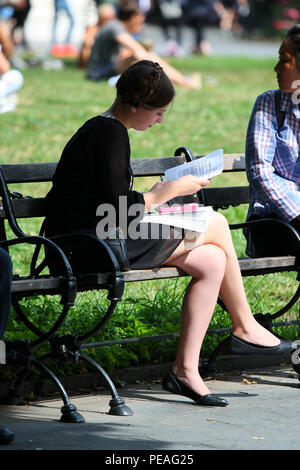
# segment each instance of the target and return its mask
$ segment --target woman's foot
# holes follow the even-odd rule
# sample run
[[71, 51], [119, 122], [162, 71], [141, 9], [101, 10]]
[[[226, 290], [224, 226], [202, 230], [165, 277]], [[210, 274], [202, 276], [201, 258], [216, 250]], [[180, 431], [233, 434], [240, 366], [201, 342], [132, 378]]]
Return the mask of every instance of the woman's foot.
[[258, 346], [264, 346], [271, 347], [276, 346], [280, 344], [280, 339], [271, 333], [271, 332], [255, 321], [255, 322], [250, 328], [244, 329], [240, 327], [233, 329], [232, 333], [237, 337], [241, 339], [254, 344]]
[[278, 345], [270, 346], [259, 345], [256, 343], [249, 342], [231, 334], [226, 342], [227, 351], [232, 354], [237, 355], [253, 355], [255, 354], [262, 355], [283, 356], [288, 353], [291, 353], [293, 349], [293, 343], [290, 341], [282, 339]]
[[228, 402], [222, 398], [214, 394], [209, 393], [201, 394], [196, 392], [188, 385], [182, 380], [171, 370], [166, 374], [166, 375], [162, 382], [163, 389], [169, 392], [187, 397], [194, 401], [197, 405], [206, 406], [223, 407], [229, 404]]
[[175, 366], [172, 370], [177, 377], [186, 385], [192, 389], [195, 392], [202, 396], [206, 395], [211, 393], [201, 377], [198, 372], [196, 373], [192, 371], [187, 371], [182, 368], [179, 368]]

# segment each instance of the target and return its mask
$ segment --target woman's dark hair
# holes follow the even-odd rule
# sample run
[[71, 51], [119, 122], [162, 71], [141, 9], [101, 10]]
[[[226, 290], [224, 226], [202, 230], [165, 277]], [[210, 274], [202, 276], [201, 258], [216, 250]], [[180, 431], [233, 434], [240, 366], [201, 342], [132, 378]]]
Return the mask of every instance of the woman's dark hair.
[[300, 70], [300, 24], [296, 24], [288, 30], [285, 36], [285, 39], [289, 39], [292, 43], [294, 52], [297, 62], [298, 69]]
[[117, 91], [117, 97], [121, 102], [129, 104], [137, 108], [139, 107], [148, 108], [159, 108], [168, 105], [173, 99], [175, 95], [175, 90], [172, 83], [160, 65], [156, 62], [146, 60], [142, 60], [135, 63], [125, 70], [120, 77], [116, 85]]

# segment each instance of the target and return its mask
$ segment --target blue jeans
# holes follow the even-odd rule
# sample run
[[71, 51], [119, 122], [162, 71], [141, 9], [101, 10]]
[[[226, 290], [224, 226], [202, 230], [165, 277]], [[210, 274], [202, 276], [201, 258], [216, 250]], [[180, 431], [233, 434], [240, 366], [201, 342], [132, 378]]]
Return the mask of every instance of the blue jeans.
[[66, 44], [70, 43], [72, 33], [74, 26], [74, 20], [73, 15], [68, 4], [67, 0], [55, 0], [54, 3], [55, 8], [54, 17], [53, 29], [52, 38], [52, 44], [56, 44], [57, 42], [58, 17], [60, 13], [64, 13], [68, 16], [69, 20], [69, 28], [68, 28], [66, 36], [65, 41]]

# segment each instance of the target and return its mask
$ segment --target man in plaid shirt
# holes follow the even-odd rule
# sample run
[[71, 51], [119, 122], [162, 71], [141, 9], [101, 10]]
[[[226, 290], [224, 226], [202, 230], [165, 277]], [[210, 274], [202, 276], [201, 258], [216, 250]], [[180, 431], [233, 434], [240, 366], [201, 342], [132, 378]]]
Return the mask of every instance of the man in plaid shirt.
[[[247, 220], [269, 217], [278, 218], [291, 223], [300, 233], [300, 112], [295, 85], [300, 85], [300, 25], [296, 25], [288, 33], [279, 50], [279, 61], [275, 68], [279, 86], [281, 90], [280, 110], [284, 117], [282, 125], [278, 128], [275, 100], [275, 90], [269, 90], [258, 97], [254, 106], [249, 122], [246, 143], [246, 159], [247, 175], [250, 185], [250, 201]], [[245, 234], [248, 241], [247, 252], [255, 256], [277, 254], [294, 254], [295, 250], [299, 250], [299, 242], [293, 237], [290, 243], [285, 227], [281, 227], [278, 223], [274, 225], [255, 224], [257, 225], [245, 230]], [[291, 248], [293, 253], [288, 253]]]

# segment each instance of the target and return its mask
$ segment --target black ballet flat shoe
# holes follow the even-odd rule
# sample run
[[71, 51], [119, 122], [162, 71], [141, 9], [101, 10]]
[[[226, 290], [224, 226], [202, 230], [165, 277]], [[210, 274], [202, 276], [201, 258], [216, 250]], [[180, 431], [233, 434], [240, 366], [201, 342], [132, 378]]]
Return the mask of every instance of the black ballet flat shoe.
[[0, 426], [0, 445], [5, 445], [11, 443], [14, 439], [14, 433], [12, 430], [5, 426]]
[[261, 346], [247, 341], [237, 337], [233, 334], [231, 334], [228, 339], [227, 346], [229, 353], [237, 355], [251, 355], [255, 354], [264, 355], [281, 356], [292, 351], [293, 349], [293, 342], [282, 339], [278, 345], [274, 346]]
[[184, 396], [189, 398], [196, 402], [198, 405], [207, 406], [219, 406], [223, 407], [229, 404], [225, 399], [221, 398], [214, 394], [200, 395], [194, 391], [188, 386], [185, 384], [170, 370], [166, 375], [162, 382], [163, 389], [172, 393]]

